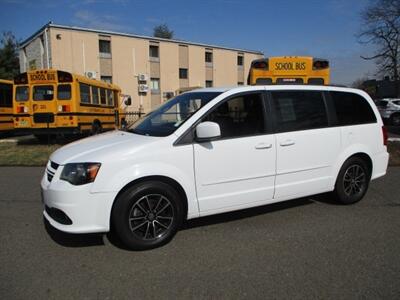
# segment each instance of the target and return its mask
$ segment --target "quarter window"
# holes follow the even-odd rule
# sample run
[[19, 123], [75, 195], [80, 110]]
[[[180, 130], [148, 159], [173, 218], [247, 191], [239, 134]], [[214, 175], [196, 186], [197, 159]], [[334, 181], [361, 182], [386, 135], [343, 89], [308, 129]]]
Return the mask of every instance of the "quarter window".
[[328, 126], [328, 120], [324, 101], [321, 92], [313, 91], [272, 91], [272, 95], [275, 112], [277, 132], [282, 132], [302, 130], [321, 128]]
[[80, 83], [80, 93], [81, 103], [86, 103], [90, 104], [90, 86], [86, 84]]
[[343, 126], [348, 125], [361, 124], [374, 123], [377, 121], [374, 113], [371, 107], [366, 99], [359, 95], [354, 93], [340, 92], [330, 92], [334, 103], [337, 117], [338, 125]]
[[42, 86], [34, 86], [33, 89], [33, 100], [45, 100], [45, 101], [49, 100], [53, 100], [54, 96], [54, 89], [52, 85], [44, 85]]
[[265, 128], [263, 102], [261, 93], [253, 93], [249, 94], [246, 94], [234, 97], [226, 101], [221, 104], [209, 114], [206, 117], [204, 121], [211, 121], [219, 124], [221, 131], [221, 138], [231, 138], [255, 135], [265, 133]]
[[69, 84], [59, 84], [57, 88], [57, 96], [58, 100], [70, 100], [71, 98], [71, 85]]

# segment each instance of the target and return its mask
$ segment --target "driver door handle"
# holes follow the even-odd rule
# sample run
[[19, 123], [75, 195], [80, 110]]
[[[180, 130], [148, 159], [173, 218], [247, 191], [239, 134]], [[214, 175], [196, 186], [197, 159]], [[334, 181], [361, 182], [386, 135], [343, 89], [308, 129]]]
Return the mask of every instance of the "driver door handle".
[[256, 145], [255, 148], [256, 149], [267, 149], [272, 148], [272, 144], [270, 143], [271, 144], [264, 143], [260, 143]]

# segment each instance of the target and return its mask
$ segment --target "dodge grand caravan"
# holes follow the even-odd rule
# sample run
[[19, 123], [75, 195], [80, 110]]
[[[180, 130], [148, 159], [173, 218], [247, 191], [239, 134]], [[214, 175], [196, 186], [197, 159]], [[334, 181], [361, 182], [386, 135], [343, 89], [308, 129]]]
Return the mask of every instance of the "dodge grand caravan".
[[361, 200], [367, 191], [370, 181], [384, 175], [388, 165], [388, 155], [386, 147], [387, 135], [377, 108], [367, 94], [360, 90], [325, 86], [275, 86], [213, 88], [190, 91], [170, 100], [124, 131], [116, 131], [95, 136], [66, 145], [52, 154], [41, 182], [45, 218], [57, 229], [71, 233], [114, 232], [131, 249], [147, 249], [157, 247], [170, 241], [184, 220], [283, 201], [329, 191], [340, 203], [351, 204]]

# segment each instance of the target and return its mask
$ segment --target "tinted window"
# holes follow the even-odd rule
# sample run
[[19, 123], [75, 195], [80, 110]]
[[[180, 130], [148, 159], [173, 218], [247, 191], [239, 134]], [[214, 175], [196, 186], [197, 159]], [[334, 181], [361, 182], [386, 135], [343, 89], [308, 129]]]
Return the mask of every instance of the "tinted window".
[[363, 124], [376, 122], [376, 117], [372, 109], [366, 99], [359, 95], [353, 93], [339, 92], [330, 92], [335, 106], [337, 116], [338, 124], [343, 126], [346, 125]]
[[324, 100], [321, 92], [315, 91], [271, 91], [275, 111], [277, 131], [281, 132], [312, 129], [320, 128], [328, 126], [328, 120]]
[[400, 101], [394, 101], [392, 102], [396, 105], [400, 105]]
[[90, 103], [90, 86], [86, 84], [80, 83], [80, 93], [81, 103]]
[[17, 87], [16, 88], [16, 101], [27, 101], [29, 98], [29, 90], [28, 86], [19, 86]]
[[382, 107], [383, 108], [387, 106], [388, 105], [388, 101], [381, 100], [377, 102], [376, 103], [376, 104], [378, 107]]
[[53, 86], [49, 85], [44, 85], [46, 86], [34, 86], [33, 89], [33, 100], [53, 100], [54, 92]]
[[57, 96], [59, 100], [70, 100], [71, 98], [71, 85], [69, 84], [61, 84], [63, 85], [58, 85], [57, 90]]
[[12, 85], [10, 84], [0, 84], [0, 107], [12, 107]]
[[221, 131], [221, 138], [230, 138], [260, 134], [265, 133], [265, 126], [262, 99], [262, 93], [252, 93], [243, 95], [232, 98], [221, 104], [204, 118], [203, 121], [211, 121], [219, 124]]

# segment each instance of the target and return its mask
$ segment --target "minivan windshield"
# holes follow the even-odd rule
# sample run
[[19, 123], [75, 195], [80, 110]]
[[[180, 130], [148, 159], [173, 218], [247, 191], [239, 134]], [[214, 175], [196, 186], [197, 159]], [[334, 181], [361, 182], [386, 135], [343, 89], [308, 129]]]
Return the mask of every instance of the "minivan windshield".
[[129, 127], [127, 131], [134, 133], [143, 135], [163, 137], [171, 134], [177, 129], [198, 110], [220, 94], [220, 92], [188, 92], [180, 95], [168, 101], [152, 112]]

